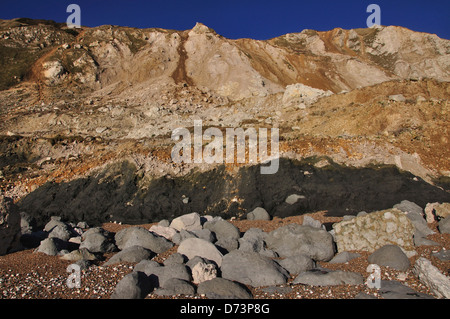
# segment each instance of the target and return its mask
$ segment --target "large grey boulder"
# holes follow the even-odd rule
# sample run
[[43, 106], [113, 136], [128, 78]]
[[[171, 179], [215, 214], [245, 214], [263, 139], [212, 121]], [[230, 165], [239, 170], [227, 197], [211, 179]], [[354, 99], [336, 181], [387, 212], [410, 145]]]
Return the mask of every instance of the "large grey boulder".
[[154, 294], [161, 296], [187, 295], [194, 295], [195, 293], [195, 289], [193, 285], [189, 282], [185, 280], [177, 278], [170, 278], [164, 283], [164, 287], [162, 287], [154, 291]]
[[254, 252], [246, 252], [238, 250], [234, 250], [223, 257], [221, 269], [223, 278], [236, 281], [256, 287], [274, 285], [285, 284], [289, 276], [287, 271], [271, 259]]
[[369, 264], [376, 264], [380, 266], [386, 266], [397, 270], [404, 271], [408, 270], [410, 266], [410, 262], [408, 258], [401, 248], [395, 245], [386, 245], [373, 252], [368, 258]]
[[48, 236], [50, 238], [56, 238], [60, 239], [64, 241], [68, 241], [73, 235], [73, 233], [72, 231], [67, 224], [61, 223], [63, 224], [56, 225], [51, 231]]
[[104, 266], [107, 266], [115, 264], [122, 262], [139, 262], [143, 260], [152, 258], [154, 254], [151, 251], [140, 246], [132, 246], [126, 248], [112, 256], [105, 264], [104, 262]]
[[67, 243], [60, 240], [61, 239], [55, 238], [48, 238], [41, 241], [41, 242], [38, 248], [35, 249], [34, 252], [38, 252], [46, 254], [51, 256], [55, 256], [59, 255], [60, 251], [66, 248], [67, 247]]
[[133, 272], [128, 274], [121, 280], [117, 283], [115, 290], [111, 296], [111, 299], [144, 299], [153, 288], [149, 279], [144, 273], [140, 272]]
[[257, 252], [265, 256], [270, 257], [277, 257], [276, 253], [271, 250], [267, 249], [265, 241], [266, 236], [267, 238], [267, 233], [258, 228], [249, 228], [239, 240], [239, 250], [250, 252]]
[[293, 284], [301, 284], [315, 286], [326, 286], [343, 285], [347, 284], [352, 285], [359, 285], [364, 283], [364, 279], [362, 275], [358, 273], [338, 270], [337, 271], [315, 270], [301, 273], [294, 279]]
[[260, 207], [257, 207], [252, 211], [247, 214], [247, 219], [250, 220], [270, 220], [271, 217], [265, 209]]
[[309, 256], [303, 255], [298, 255], [294, 256], [288, 257], [278, 262], [280, 266], [281, 266], [289, 272], [289, 274], [294, 275], [313, 269], [315, 267], [315, 263]]
[[438, 226], [439, 232], [442, 234], [450, 234], [450, 217], [447, 217], [440, 220]]
[[203, 294], [209, 299], [251, 299], [252, 297], [251, 293], [243, 286], [241, 284], [222, 278], [217, 277], [211, 280], [202, 282], [198, 285], [197, 294]]
[[187, 268], [184, 264], [171, 264], [167, 266], [162, 266], [155, 262], [147, 260], [143, 260], [135, 266], [134, 271], [139, 271], [145, 273], [149, 278], [154, 288], [155, 287], [165, 287], [165, 283], [172, 278], [176, 278], [191, 282], [192, 278]]
[[21, 230], [21, 217], [17, 207], [13, 202], [12, 198], [5, 197], [2, 195], [0, 195], [0, 256], [15, 251], [20, 250], [21, 246], [20, 242]]
[[334, 255], [333, 237], [325, 230], [312, 227], [295, 224], [290, 224], [279, 228], [269, 233], [266, 239], [267, 247], [275, 251], [280, 257], [287, 257], [304, 254], [317, 261], [329, 261]]
[[173, 228], [178, 231], [184, 230], [191, 231], [198, 230], [202, 229], [201, 218], [199, 214], [195, 212], [194, 213], [186, 214], [178, 217], [172, 220], [170, 227]]
[[393, 206], [397, 209], [406, 213], [406, 215], [411, 221], [415, 228], [415, 232], [414, 237], [425, 237], [429, 235], [436, 233], [429, 228], [427, 223], [423, 209], [419, 206], [411, 201], [404, 200], [400, 203]]
[[100, 227], [94, 227], [96, 228], [91, 228], [84, 232], [81, 237], [82, 241], [80, 245], [80, 249], [84, 248], [89, 250], [90, 252], [97, 253], [101, 253], [112, 252], [117, 251], [117, 248], [113, 241], [113, 235], [109, 232]]
[[378, 292], [383, 299], [397, 299], [395, 300], [402, 299], [435, 299], [431, 296], [423, 293], [420, 293], [405, 285], [398, 281], [392, 280], [386, 281], [388, 280], [381, 280], [380, 284], [380, 288]]
[[205, 223], [203, 227], [210, 230], [210, 231], [214, 233], [218, 241], [223, 240], [238, 240], [240, 237], [240, 232], [238, 228], [229, 222], [225, 220], [221, 219], [217, 219], [215, 220], [209, 221]]
[[177, 252], [185, 256], [189, 259], [191, 259], [197, 256], [213, 261], [220, 267], [222, 263], [222, 259], [223, 257], [222, 253], [218, 250], [216, 246], [208, 241], [198, 238], [190, 238], [183, 241], [179, 246]]
[[146, 229], [142, 227], [130, 227], [124, 229], [117, 232], [115, 236], [115, 240], [117, 247], [121, 250], [125, 249], [125, 248], [137, 245], [137, 246], [141, 246], [154, 252], [158, 254], [164, 252], [173, 247], [173, 243], [169, 241], [165, 238], [154, 234]]

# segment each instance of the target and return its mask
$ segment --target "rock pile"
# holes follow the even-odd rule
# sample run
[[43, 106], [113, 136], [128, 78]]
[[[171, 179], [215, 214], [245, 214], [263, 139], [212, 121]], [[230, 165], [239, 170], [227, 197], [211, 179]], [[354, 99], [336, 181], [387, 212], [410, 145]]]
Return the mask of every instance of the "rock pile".
[[[28, 231], [25, 243], [34, 243], [37, 247], [35, 251], [73, 261], [84, 267], [88, 267], [94, 263], [101, 263], [104, 253], [114, 253], [102, 267], [124, 262], [136, 263], [133, 272], [127, 275], [118, 283], [112, 298], [143, 298], [151, 293], [161, 296], [188, 295], [202, 294], [209, 298], [253, 298], [248, 287], [272, 287], [287, 284], [317, 286], [350, 285], [362, 285], [366, 281], [360, 273], [318, 267], [316, 262], [344, 263], [361, 255], [350, 251], [369, 251], [368, 262], [405, 272], [413, 266], [414, 272], [437, 297], [448, 298], [449, 278], [434, 268], [428, 260], [421, 258], [412, 266], [408, 257], [415, 255], [415, 236], [421, 236], [431, 230], [426, 224], [424, 211], [414, 203], [403, 201], [391, 209], [345, 217], [343, 221], [333, 224], [333, 229], [329, 232], [317, 221], [306, 217], [303, 224], [289, 224], [268, 232], [253, 227], [242, 233], [231, 223], [219, 217], [201, 216], [197, 213], [185, 214], [170, 221], [164, 220], [148, 229], [140, 226], [127, 227], [114, 234], [100, 227], [90, 228], [84, 223], [73, 224], [63, 222], [59, 217], [52, 217], [42, 231]], [[384, 282], [381, 296], [408, 296], [407, 288], [400, 283]], [[162, 265], [151, 258], [166, 252], [172, 248], [176, 248]], [[418, 294], [414, 297], [431, 297]]]

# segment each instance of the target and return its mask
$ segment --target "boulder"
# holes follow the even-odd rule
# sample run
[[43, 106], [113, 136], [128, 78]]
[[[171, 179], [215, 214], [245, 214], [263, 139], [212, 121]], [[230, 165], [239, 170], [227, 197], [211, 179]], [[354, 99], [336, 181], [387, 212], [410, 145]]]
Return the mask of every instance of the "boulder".
[[373, 212], [366, 215], [357, 217], [350, 220], [333, 224], [334, 236], [336, 243], [339, 252], [346, 251], [356, 251], [360, 250], [365, 251], [372, 252], [388, 244], [393, 244], [402, 248], [407, 252], [413, 252], [414, 248], [413, 237], [415, 229], [412, 223], [408, 218], [405, 213], [397, 209], [382, 210], [384, 211]]
[[296, 203], [300, 199], [305, 199], [306, 197], [304, 195], [292, 194], [285, 199], [285, 203], [292, 205]]
[[251, 228], [245, 232], [243, 236], [239, 240], [239, 250], [250, 252], [257, 252], [265, 256], [270, 257], [276, 257], [276, 253], [271, 250], [267, 249], [266, 245], [265, 240], [267, 233], [258, 228]]
[[448, 217], [440, 220], [438, 226], [439, 232], [442, 234], [450, 234], [450, 217]]
[[322, 229], [326, 229], [325, 228], [320, 221], [316, 220], [311, 217], [307, 215], [304, 215], [303, 217], [303, 221], [302, 225], [306, 226], [310, 226], [314, 228]]
[[288, 224], [290, 225], [283, 226], [269, 233], [266, 238], [267, 247], [273, 250], [281, 257], [287, 257], [304, 254], [317, 261], [329, 261], [334, 255], [334, 250], [333, 237], [325, 230], [297, 224]]
[[177, 245], [178, 245], [183, 241], [189, 238], [197, 238], [199, 237], [192, 232], [185, 230], [181, 230], [181, 231], [176, 233], [172, 238], [172, 242]]
[[185, 280], [177, 278], [170, 278], [165, 282], [164, 287], [158, 289], [154, 291], [154, 294], [161, 296], [187, 295], [194, 295], [195, 293], [195, 289], [193, 285], [189, 282]]
[[21, 235], [21, 217], [17, 207], [11, 198], [5, 197], [2, 195], [0, 195], [0, 256], [12, 252], [16, 251], [21, 249], [20, 239]]
[[295, 255], [297, 256], [292, 256], [279, 261], [278, 264], [288, 271], [290, 275], [298, 275], [298, 274], [312, 269], [315, 267], [315, 263], [309, 256], [303, 255]]
[[173, 253], [164, 261], [164, 265], [167, 266], [173, 264], [182, 264], [186, 261], [184, 256], [178, 253]]
[[229, 222], [222, 219], [218, 220], [214, 220], [206, 222], [203, 227], [210, 230], [210, 231], [214, 233], [218, 241], [222, 239], [225, 240], [238, 240], [240, 237], [240, 232], [238, 228]]
[[241, 284], [222, 278], [217, 277], [211, 280], [202, 282], [198, 286], [197, 293], [205, 296], [209, 299], [251, 299], [252, 297], [251, 293], [243, 286]]
[[154, 255], [151, 251], [140, 246], [132, 246], [126, 248], [112, 256], [105, 264], [104, 262], [104, 266], [107, 266], [115, 264], [122, 262], [136, 262], [136, 263], [146, 259], [150, 259]]
[[88, 250], [93, 253], [100, 253], [113, 252], [118, 250], [114, 243], [112, 239], [113, 235], [109, 232], [100, 227], [96, 227], [87, 230], [81, 237], [82, 241], [80, 245], [80, 249], [84, 248]]
[[431, 261], [423, 257], [419, 257], [416, 261], [414, 265], [413, 271], [420, 281], [426, 285], [438, 298], [450, 299], [450, 278], [439, 271], [439, 269], [432, 265]]
[[126, 275], [123, 279], [118, 282], [112, 295], [111, 294], [111, 299], [144, 299], [153, 288], [149, 279], [144, 273], [140, 272], [133, 272]]
[[358, 253], [353, 253], [344, 251], [337, 254], [328, 262], [331, 263], [344, 263], [348, 262], [353, 259], [362, 256]]
[[94, 261], [99, 259], [98, 257], [87, 249], [86, 248], [82, 248], [73, 251], [60, 257], [60, 259], [65, 260], [75, 261], [84, 260]]
[[410, 266], [410, 262], [408, 258], [401, 248], [395, 245], [386, 245], [373, 252], [368, 258], [369, 264], [376, 264], [380, 266], [386, 266], [397, 270], [404, 271], [408, 270]]
[[411, 221], [415, 228], [416, 237], [425, 237], [429, 235], [436, 233], [431, 230], [428, 226], [426, 221], [424, 217], [423, 209], [415, 203], [405, 200], [404, 199], [401, 203], [394, 205], [394, 209], [395, 208], [406, 213], [406, 215]]
[[381, 280], [380, 284], [380, 288], [378, 292], [384, 300], [385, 299], [435, 299], [431, 296], [423, 293], [420, 293], [405, 285], [398, 281], [392, 280], [386, 281], [388, 280]]
[[178, 231], [185, 230], [190, 231], [202, 229], [201, 220], [200, 215], [199, 214], [194, 212], [195, 213], [186, 214], [178, 217], [172, 220], [170, 227], [173, 228]]
[[151, 232], [152, 232], [157, 235], [165, 238], [168, 240], [172, 240], [172, 239], [175, 234], [177, 234], [177, 230], [171, 227], [169, 227], [158, 225], [152, 225], [149, 230]]
[[258, 207], [252, 211], [247, 214], [247, 219], [250, 220], [270, 220], [270, 216], [267, 211], [264, 208]]
[[203, 239], [197, 238], [190, 238], [183, 241], [179, 246], [177, 251], [181, 254], [186, 256], [189, 260], [197, 256], [213, 261], [220, 267], [222, 263], [223, 254], [220, 252], [215, 245]]
[[36, 248], [34, 252], [39, 252], [52, 256], [57, 256], [60, 252], [62, 250], [66, 248], [66, 243], [57, 238], [48, 238], [41, 241], [41, 242], [38, 248]]
[[50, 238], [56, 238], [60, 239], [64, 241], [68, 241], [73, 235], [72, 231], [71, 230], [67, 224], [61, 223], [63, 224], [57, 225], [51, 230], [51, 231], [48, 236]]
[[338, 270], [336, 271], [318, 270], [314, 270], [301, 273], [294, 279], [293, 284], [301, 284], [315, 286], [323, 286], [346, 285], [359, 285], [364, 283], [364, 279], [362, 275], [358, 273]]
[[205, 281], [211, 280], [217, 277], [217, 269], [215, 265], [210, 263], [197, 262], [191, 269], [191, 270], [193, 281], [196, 285]]
[[165, 287], [165, 282], [172, 278], [176, 278], [181, 279], [187, 281], [191, 281], [191, 276], [186, 266], [182, 264], [172, 264], [165, 266], [160, 266], [157, 262], [148, 260], [143, 260], [134, 267], [134, 271], [140, 271], [146, 274], [149, 278], [151, 282], [153, 287]]
[[160, 236], [155, 235], [146, 229], [142, 227], [130, 227], [121, 230], [115, 234], [115, 238], [116, 244], [119, 249], [122, 250], [128, 247], [135, 246], [135, 245], [143, 247], [152, 251], [158, 254], [164, 252], [173, 247], [173, 243], [169, 241], [165, 238]]
[[253, 252], [246, 252], [238, 250], [234, 250], [223, 257], [221, 269], [223, 278], [240, 282], [255, 287], [284, 284], [286, 283], [289, 276], [286, 270], [269, 258]]

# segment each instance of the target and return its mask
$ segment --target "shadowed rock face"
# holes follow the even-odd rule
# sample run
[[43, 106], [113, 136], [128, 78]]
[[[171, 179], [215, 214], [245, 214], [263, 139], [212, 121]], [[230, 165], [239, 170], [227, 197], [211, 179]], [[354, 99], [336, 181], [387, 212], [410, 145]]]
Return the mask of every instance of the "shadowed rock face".
[[[319, 160], [311, 158], [300, 162], [281, 158], [279, 171], [272, 175], [261, 175], [259, 166], [244, 167], [235, 173], [228, 173], [223, 166], [204, 172], [193, 172], [181, 177], [164, 177], [147, 180], [133, 165], [126, 161], [109, 165], [100, 173], [65, 183], [47, 183], [21, 200], [18, 204], [21, 209], [34, 216], [40, 223], [44, 223], [53, 215], [58, 215], [70, 221], [85, 221], [94, 225], [109, 221], [118, 221], [134, 224], [158, 221], [162, 219], [170, 219], [186, 213], [196, 212], [226, 217], [242, 216], [256, 207], [264, 207], [270, 215], [284, 217], [322, 210], [327, 210], [329, 215], [340, 216], [347, 214], [355, 214], [362, 210], [371, 211], [389, 208], [405, 199], [413, 201], [423, 207], [429, 202], [448, 202], [450, 198], [448, 191], [431, 185], [419, 179], [415, 180], [413, 174], [401, 172], [394, 166], [383, 166], [360, 168], [350, 168], [333, 163], [320, 169], [313, 165]], [[293, 194], [303, 195], [293, 204], [286, 203], [284, 199]], [[183, 203], [183, 195], [189, 198], [189, 203]]]

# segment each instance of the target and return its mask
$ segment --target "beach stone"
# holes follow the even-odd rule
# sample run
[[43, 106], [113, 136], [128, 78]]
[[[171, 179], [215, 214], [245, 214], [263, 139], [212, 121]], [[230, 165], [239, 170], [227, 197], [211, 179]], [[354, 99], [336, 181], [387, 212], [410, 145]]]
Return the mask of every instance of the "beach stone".
[[105, 264], [104, 262], [104, 266], [107, 266], [115, 264], [122, 262], [139, 262], [142, 260], [146, 259], [150, 259], [154, 255], [151, 251], [140, 246], [132, 246], [126, 248], [112, 256]]
[[246, 252], [239, 250], [234, 250], [224, 256], [221, 268], [223, 278], [240, 282], [255, 287], [271, 285], [285, 284], [289, 276], [286, 270], [269, 258], [253, 252]]
[[320, 221], [316, 220], [311, 217], [307, 215], [304, 215], [303, 217], [303, 221], [302, 225], [306, 226], [310, 226], [314, 228], [322, 229], [323, 228], [324, 230], [324, 227]]
[[185, 260], [184, 256], [178, 253], [172, 253], [164, 262], [164, 264], [165, 266], [173, 264], [182, 264], [186, 261]]
[[290, 275], [296, 275], [303, 272], [313, 269], [315, 267], [315, 263], [309, 256], [303, 255], [295, 255], [297, 256], [292, 256], [279, 261], [278, 260], [278, 264], [288, 271]]
[[397, 270], [404, 271], [408, 270], [410, 266], [410, 262], [408, 258], [401, 248], [395, 245], [386, 245], [373, 252], [368, 258], [369, 264], [376, 264], [380, 266], [386, 266]]
[[60, 259], [65, 260], [77, 261], [82, 260], [86, 260], [93, 261], [98, 260], [98, 257], [87, 249], [85, 248], [81, 248], [71, 252], [60, 257]]
[[100, 253], [113, 252], [118, 250], [112, 239], [112, 234], [100, 227], [96, 227], [90, 229], [83, 233], [81, 237], [82, 241], [79, 248], [83, 248], [87, 249], [91, 252], [96, 253]]
[[426, 221], [424, 217], [423, 209], [415, 203], [405, 200], [400, 203], [393, 206], [397, 209], [406, 213], [406, 215], [411, 221], [415, 228], [415, 233], [421, 234], [416, 237], [425, 237], [429, 235], [436, 233], [431, 230], [428, 226]]
[[183, 241], [189, 238], [198, 238], [198, 236], [194, 234], [195, 233], [183, 229], [179, 232], [176, 233], [172, 238], [172, 242], [177, 245], [178, 245]]
[[405, 213], [397, 209], [391, 209], [380, 211], [370, 213], [364, 216], [357, 217], [347, 221], [343, 221], [333, 224], [334, 233], [334, 237], [339, 252], [346, 251], [356, 251], [360, 250], [364, 251], [373, 252], [387, 244], [391, 244], [399, 246], [407, 252], [413, 252], [414, 248], [413, 237], [415, 229], [412, 223]]
[[111, 294], [111, 299], [144, 299], [153, 288], [149, 280], [145, 274], [141, 272], [133, 272], [128, 274], [122, 279], [118, 282], [112, 295]]
[[198, 213], [194, 212], [195, 213], [186, 214], [178, 217], [172, 220], [170, 227], [175, 229], [178, 231], [185, 230], [190, 231], [202, 229], [201, 221], [200, 216]]
[[288, 224], [290, 225], [283, 226], [269, 233], [266, 238], [266, 243], [268, 248], [273, 250], [281, 257], [289, 257], [297, 255], [304, 254], [317, 261], [329, 261], [334, 255], [334, 250], [333, 237], [326, 230], [295, 224]]
[[450, 261], [450, 250], [441, 249], [439, 252], [433, 253], [432, 252], [432, 256], [433, 256], [441, 260], [442, 261]]
[[65, 243], [59, 239], [57, 238], [49, 238], [42, 240], [39, 246], [35, 251], [35, 252], [39, 252], [52, 256], [57, 256], [61, 250], [65, 249], [66, 247]]
[[420, 281], [426, 285], [431, 291], [434, 294], [439, 298], [450, 299], [450, 277], [447, 276], [441, 273], [438, 268], [433, 265], [429, 260], [423, 257], [419, 257], [416, 261], [413, 268], [413, 271]]
[[154, 291], [154, 294], [161, 296], [187, 295], [194, 295], [195, 293], [195, 289], [193, 285], [189, 282], [185, 280], [177, 278], [170, 278], [164, 283], [164, 287], [158, 289]]
[[17, 207], [11, 198], [0, 195], [0, 256], [12, 252], [16, 251], [21, 249], [20, 236], [21, 238], [21, 216]]
[[355, 272], [343, 271], [339, 270], [335, 271], [317, 270], [314, 270], [301, 273], [294, 279], [293, 284], [301, 284], [315, 286], [326, 286], [343, 285], [347, 284], [352, 285], [359, 285], [364, 283], [364, 280], [361, 274]]
[[62, 223], [62, 224], [57, 225], [54, 227], [52, 229], [48, 236], [50, 238], [56, 238], [60, 239], [64, 241], [68, 241], [72, 236], [72, 233], [67, 224]]
[[141, 246], [154, 252], [158, 254], [164, 252], [173, 247], [173, 243], [169, 241], [165, 238], [160, 236], [155, 235], [146, 229], [142, 227], [136, 226], [138, 227], [132, 227], [126, 228], [121, 230], [115, 234], [115, 238], [116, 244], [120, 250], [136, 245]]
[[194, 284], [198, 284], [205, 281], [211, 280], [217, 277], [217, 270], [215, 265], [210, 263], [198, 262], [191, 269], [192, 276]]
[[288, 196], [285, 200], [286, 203], [290, 205], [292, 205], [296, 203], [299, 199], [305, 199], [305, 196], [296, 194], [292, 194]]
[[442, 234], [450, 234], [450, 217], [448, 217], [440, 220], [438, 226], [439, 232]]
[[249, 228], [239, 240], [239, 250], [250, 252], [257, 252], [265, 256], [270, 257], [277, 257], [277, 255], [273, 250], [267, 249], [266, 245], [265, 240], [267, 233], [258, 228]]
[[267, 211], [264, 208], [258, 207], [254, 209], [254, 210], [247, 214], [247, 219], [250, 220], [270, 220], [270, 216]]
[[335, 255], [332, 260], [329, 261], [329, 263], [344, 263], [348, 262], [353, 259], [361, 256], [362, 255], [358, 253], [354, 253], [343, 251], [345, 252], [341, 252]]
[[183, 241], [179, 246], [177, 252], [186, 256], [189, 260], [197, 256], [213, 261], [220, 267], [222, 263], [223, 254], [220, 252], [215, 245], [203, 239], [197, 238], [190, 238]]
[[432, 296], [422, 293], [417, 292], [411, 288], [405, 285], [398, 281], [394, 280], [381, 280], [380, 284], [380, 288], [378, 292], [383, 299], [435, 299]]
[[240, 232], [238, 228], [226, 220], [221, 219], [219, 220], [214, 220], [206, 222], [203, 226], [205, 229], [209, 229], [210, 231], [214, 233], [218, 241], [222, 240], [220, 239], [227, 240], [238, 240], [240, 237]]
[[203, 294], [209, 299], [251, 299], [252, 297], [251, 293], [243, 286], [240, 284], [224, 278], [215, 277], [214, 279], [200, 283], [198, 286], [197, 293], [199, 294]]
[[202, 229], [200, 230], [196, 230], [192, 231], [192, 235], [193, 234], [197, 237], [208, 241], [212, 243], [216, 242], [216, 238], [214, 234], [208, 229]]
[[176, 233], [177, 235], [177, 230], [171, 227], [167, 227], [159, 225], [152, 225], [149, 230], [149, 231], [154, 233], [159, 236], [161, 236], [167, 239], [168, 240], [172, 240], [173, 237]]

